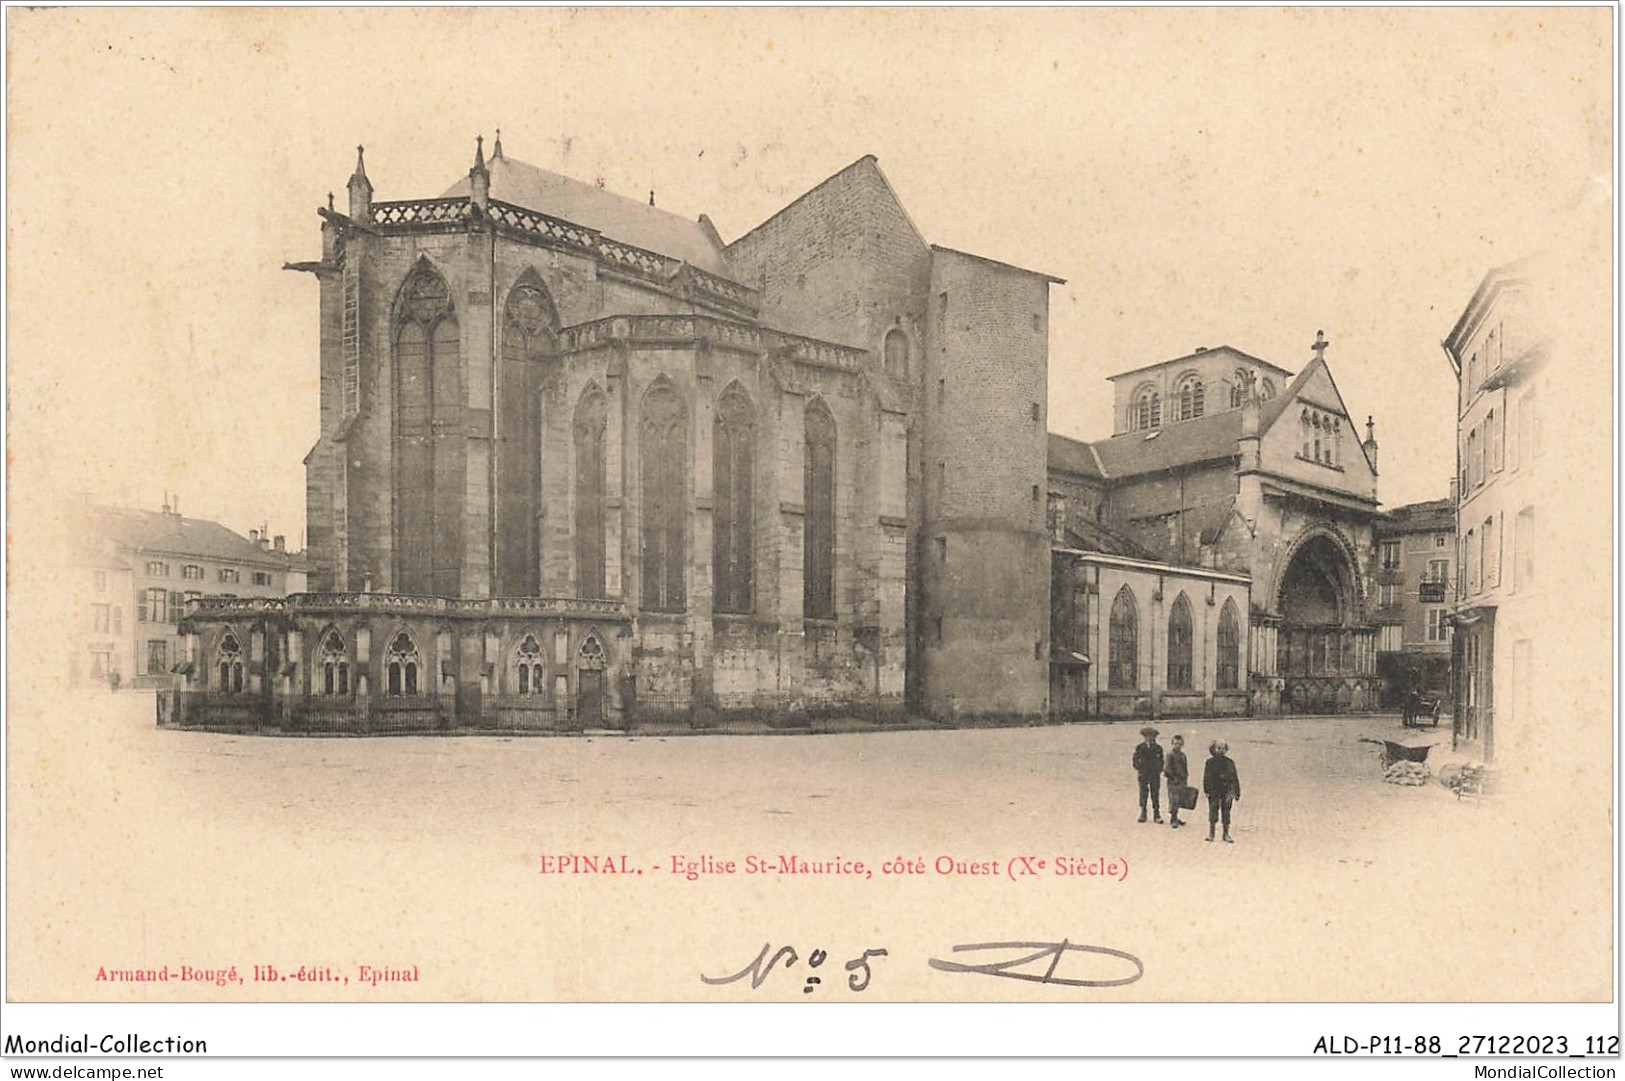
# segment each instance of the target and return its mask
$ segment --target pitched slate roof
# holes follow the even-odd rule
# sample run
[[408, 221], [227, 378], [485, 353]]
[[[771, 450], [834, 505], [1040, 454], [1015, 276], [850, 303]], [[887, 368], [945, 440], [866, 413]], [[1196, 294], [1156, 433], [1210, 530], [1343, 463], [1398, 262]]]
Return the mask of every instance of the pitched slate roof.
[[1048, 443], [1047, 456], [1049, 469], [1060, 470], [1098, 481], [1104, 478], [1098, 458], [1089, 443], [1048, 432]]
[[1067, 546], [1078, 550], [1150, 561], [1157, 561], [1158, 557], [1147, 548], [1088, 519], [1075, 522], [1069, 521], [1065, 530]]
[[282, 567], [289, 565], [289, 554], [266, 550], [217, 522], [183, 517], [177, 514], [96, 506], [92, 511], [93, 528], [100, 534], [129, 549], [230, 562], [253, 563]]
[[[597, 230], [608, 238], [690, 263], [706, 271], [726, 276], [728, 272], [715, 233], [702, 223], [592, 185], [501, 155], [493, 155], [487, 166], [490, 176], [490, 197]], [[468, 197], [472, 181], [466, 175], [444, 192], [443, 197]]]
[[1237, 455], [1241, 428], [1242, 410], [1228, 410], [1152, 429], [1125, 433], [1091, 444], [1107, 477], [1113, 479], [1172, 469], [1201, 462], [1219, 460]]
[[1375, 532], [1388, 535], [1414, 532], [1454, 532], [1456, 528], [1456, 504], [1448, 498], [1404, 505], [1387, 510], [1374, 523]]

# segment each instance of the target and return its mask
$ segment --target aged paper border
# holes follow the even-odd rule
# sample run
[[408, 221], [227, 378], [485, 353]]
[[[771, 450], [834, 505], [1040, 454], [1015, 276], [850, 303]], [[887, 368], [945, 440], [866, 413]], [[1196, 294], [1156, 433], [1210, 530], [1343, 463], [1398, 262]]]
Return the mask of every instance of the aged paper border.
[[[8, 160], [8, 192], [13, 259], [8, 277], [8, 376], [12, 393], [8, 398], [9, 417], [8, 522], [9, 549], [8, 666], [8, 828], [17, 826], [18, 817], [41, 786], [72, 779], [52, 776], [50, 763], [30, 758], [29, 730], [9, 723], [11, 717], [27, 715], [18, 705], [34, 706], [51, 701], [56, 693], [49, 679], [37, 674], [51, 671], [49, 620], [39, 614], [50, 611], [49, 578], [35, 578], [31, 572], [48, 564], [45, 554], [63, 538], [53, 530], [58, 523], [41, 509], [50, 507], [80, 470], [95, 468], [71, 455], [71, 441], [61, 439], [63, 430], [71, 431], [72, 403], [50, 395], [50, 381], [42, 379], [52, 347], [52, 326], [30, 320], [31, 303], [44, 295], [30, 290], [59, 289], [58, 279], [35, 275], [49, 263], [27, 262], [18, 256], [39, 254], [27, 247], [28, 215], [47, 213], [48, 201], [40, 198], [50, 188], [29, 184], [42, 178], [28, 176], [28, 141], [49, 138], [54, 111], [73, 112], [72, 97], [36, 102], [32, 113], [21, 107], [15, 93], [31, 76], [26, 62], [35, 58], [22, 56], [15, 28], [26, 13], [11, 8], [7, 13], [10, 42], [12, 108], [8, 110], [9, 146], [25, 151]], [[1575, 501], [1580, 509], [1559, 518], [1571, 527], [1576, 549], [1594, 556], [1607, 550], [1594, 500], [1601, 487], [1595, 484], [1576, 488]], [[181, 183], [184, 176], [156, 174], [143, 161], [97, 158], [98, 146], [82, 147], [86, 168], [116, 171], [131, 178], [132, 185]], [[776, 1023], [793, 1032], [796, 1022], [784, 1006], [745, 1012], [749, 1025], [771, 1033]], [[680, 1022], [658, 1022], [672, 1025], [671, 1046], [683, 1046], [717, 1024], [708, 1017], [698, 1022], [686, 1017]], [[208, 143], [194, 147], [194, 167], [204, 176], [230, 174], [231, 165], [211, 158]], [[1607, 444], [1607, 425], [1596, 415], [1575, 421], [1582, 436], [1589, 436], [1593, 447]], [[504, 1008], [487, 1008], [472, 1025], [490, 1027], [492, 1043], [500, 1043], [506, 1021], [484, 1020], [505, 1015]], [[899, 1012], [920, 1018], [906, 1023], [910, 1028], [934, 1025], [935, 1012], [914, 1007], [894, 1007]], [[278, 18], [299, 18], [298, 14], [248, 11], [235, 17], [242, 19], [264, 19], [273, 32]], [[140, 289], [138, 268], [132, 278], [120, 279], [133, 268], [116, 268], [112, 288]], [[1226, 1045], [1221, 1028], [1232, 1023], [1227, 1019], [1206, 1033], [1209, 1038], [1198, 1045], [1211, 1049]], [[16, 889], [32, 868], [8, 863], [8, 888]], [[1541, 801], [1555, 797], [1554, 787], [1538, 788], [1531, 800], [1531, 814], [1537, 814]], [[1583, 387], [1586, 377], [1600, 374], [1594, 362], [1600, 354], [1593, 352], [1585, 375], [1576, 375], [1568, 387]], [[1590, 330], [1596, 313], [1594, 306], [1581, 308], [1575, 321]], [[1571, 762], [1563, 754], [1541, 778], [1547, 783]], [[104, 17], [88, 8], [67, 13], [73, 21], [80, 22]], [[870, 1037], [883, 1044], [896, 1038], [888, 1023]], [[347, 1019], [337, 1023], [344, 1032], [329, 1038], [354, 1038], [354, 1022]], [[152, 438], [152, 428], [132, 425], [130, 439]], [[1578, 473], [1592, 475], [1595, 458], [1577, 459]], [[806, 32], [792, 12], [780, 13], [788, 28]], [[1572, 842], [1593, 845], [1598, 837], [1589, 827]], [[106, 93], [105, 87], [79, 86], [74, 91], [96, 97]], [[1564, 815], [1546, 825], [1556, 832], [1545, 835], [1561, 839]], [[355, 72], [327, 72], [324, 76], [340, 85]], [[292, 217], [303, 214], [303, 203], [291, 199], [278, 201], [298, 205], [285, 212]], [[769, 1037], [756, 1047], [768, 1052], [783, 1049]], [[107, 360], [69, 358], [68, 365], [101, 364]], [[1438, 316], [1441, 334], [1453, 319], [1453, 311]], [[18, 927], [8, 924], [8, 948], [17, 941]], [[1587, 606], [1596, 630], [1601, 607]], [[307, 185], [318, 182], [315, 178], [292, 178], [292, 182]], [[203, 71], [218, 79], [223, 72], [204, 65]], [[319, 182], [336, 184], [331, 168]], [[577, 1012], [568, 1008], [554, 1008], [560, 1016], [571, 1016]], [[254, 1042], [245, 1028], [238, 1037], [248, 1045]], [[236, 1023], [211, 1019], [210, 1024], [233, 1028]], [[1253, 1036], [1259, 1035], [1256, 1022], [1243, 1027]], [[1601, 813], [1593, 799], [1585, 815]], [[1522, 1007], [1516, 1017], [1528, 1019], [1530, 1007]], [[161, 243], [161, 228], [154, 227], [153, 242]], [[1023, 1020], [1041, 1031], [1046, 1022]], [[1593, 677], [1588, 689], [1595, 693], [1601, 686]], [[953, 46], [964, 50], [971, 47], [961, 38]], [[1601, 794], [1602, 788], [1592, 786], [1585, 789], [1593, 795]], [[56, 313], [56, 306], [41, 304], [40, 309]], [[1584, 750], [1595, 762], [1596, 746]], [[86, 243], [93, 242], [93, 232], [80, 236]], [[391, 13], [390, 18], [410, 18], [407, 13]], [[1043, 1037], [1035, 1036], [1031, 1046], [1043, 1045]], [[366, 126], [363, 121], [350, 118], [351, 126]], [[763, 1017], [783, 1017], [782, 1021], [763, 1022]], [[468, 1023], [463, 1011], [459, 1011], [459, 1025]], [[156, 14], [142, 17], [162, 25]], [[113, 22], [133, 16], [105, 16]], [[1579, 437], [1573, 445], [1584, 446], [1587, 440]], [[930, 1046], [916, 1041], [914, 1051]], [[1494, 965], [1494, 958], [1481, 958], [1482, 963]], [[72, 178], [58, 176], [52, 180], [66, 182]], [[1614, 126], [1611, 120], [1605, 125], [1611, 134]], [[1046, 268], [1065, 274], [1066, 268]], [[860, 1030], [870, 1022], [851, 1026]], [[1594, 302], [1595, 292], [1585, 295]]]

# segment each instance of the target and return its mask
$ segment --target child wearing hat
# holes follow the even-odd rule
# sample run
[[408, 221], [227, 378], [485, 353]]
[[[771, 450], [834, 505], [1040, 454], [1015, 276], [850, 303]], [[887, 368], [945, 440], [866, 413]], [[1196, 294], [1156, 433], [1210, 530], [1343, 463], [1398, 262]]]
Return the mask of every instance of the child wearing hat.
[[1133, 755], [1132, 762], [1139, 784], [1140, 823], [1147, 822], [1146, 809], [1148, 796], [1155, 816], [1154, 821], [1160, 825], [1163, 821], [1160, 811], [1160, 798], [1161, 776], [1164, 765], [1164, 751], [1157, 742], [1158, 729], [1148, 726], [1140, 730], [1144, 742], [1136, 745]]
[[1224, 842], [1231, 843], [1230, 829], [1232, 805], [1241, 795], [1238, 775], [1235, 764], [1228, 756], [1228, 744], [1221, 739], [1210, 744], [1210, 757], [1205, 764], [1203, 788], [1208, 801], [1209, 819], [1209, 834], [1206, 840], [1213, 841], [1215, 826], [1222, 819]]

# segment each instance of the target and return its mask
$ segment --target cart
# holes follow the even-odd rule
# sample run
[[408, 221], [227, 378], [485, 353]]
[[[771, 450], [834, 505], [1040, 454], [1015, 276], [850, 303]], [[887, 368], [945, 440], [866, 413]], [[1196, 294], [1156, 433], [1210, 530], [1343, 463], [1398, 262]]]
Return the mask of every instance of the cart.
[[1439, 723], [1442, 710], [1442, 699], [1425, 697], [1419, 694], [1411, 694], [1406, 700], [1402, 710], [1402, 723], [1405, 728], [1421, 727], [1425, 721], [1428, 726], [1436, 728]]

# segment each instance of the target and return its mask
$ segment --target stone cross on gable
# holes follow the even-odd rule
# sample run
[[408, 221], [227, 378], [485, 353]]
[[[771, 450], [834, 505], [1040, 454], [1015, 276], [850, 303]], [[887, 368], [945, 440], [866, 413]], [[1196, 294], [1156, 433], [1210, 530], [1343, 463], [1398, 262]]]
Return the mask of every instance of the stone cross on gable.
[[1324, 360], [1324, 352], [1330, 343], [1325, 339], [1323, 331], [1317, 330], [1316, 340], [1312, 346], [1312, 350], [1315, 354], [1317, 360]]

